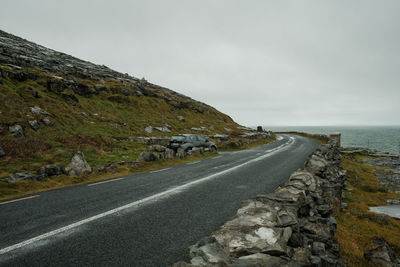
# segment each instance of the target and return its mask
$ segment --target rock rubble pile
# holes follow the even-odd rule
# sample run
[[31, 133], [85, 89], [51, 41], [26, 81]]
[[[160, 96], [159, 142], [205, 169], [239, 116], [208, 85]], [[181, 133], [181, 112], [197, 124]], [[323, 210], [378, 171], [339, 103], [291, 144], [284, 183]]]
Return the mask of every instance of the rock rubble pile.
[[174, 264], [175, 267], [192, 266], [345, 266], [339, 254], [339, 246], [333, 238], [336, 230], [336, 221], [332, 216], [334, 209], [340, 206], [341, 199], [346, 177], [346, 172], [340, 168], [341, 159], [337, 145], [332, 140], [326, 145], [322, 145], [307, 161], [304, 168], [293, 173], [285, 184], [269, 194], [259, 195], [254, 199], [244, 201], [237, 214], [223, 225], [221, 229], [190, 247], [190, 263], [180, 262]]

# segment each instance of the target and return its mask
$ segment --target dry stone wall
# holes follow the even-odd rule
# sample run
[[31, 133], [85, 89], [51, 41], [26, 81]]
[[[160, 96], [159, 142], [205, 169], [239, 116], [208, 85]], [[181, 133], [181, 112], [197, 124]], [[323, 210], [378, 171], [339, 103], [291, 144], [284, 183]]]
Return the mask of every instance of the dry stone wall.
[[334, 234], [336, 230], [336, 221], [332, 216], [334, 209], [340, 207], [346, 172], [340, 168], [341, 159], [337, 144], [332, 140], [326, 145], [322, 145], [308, 160], [303, 168], [293, 173], [285, 184], [277, 189], [272, 193], [260, 195], [253, 199], [244, 201], [237, 214], [228, 221], [217, 231], [190, 247], [190, 263], [180, 262], [176, 263], [173, 267], [194, 266], [345, 266], [339, 254], [339, 246], [334, 239]]

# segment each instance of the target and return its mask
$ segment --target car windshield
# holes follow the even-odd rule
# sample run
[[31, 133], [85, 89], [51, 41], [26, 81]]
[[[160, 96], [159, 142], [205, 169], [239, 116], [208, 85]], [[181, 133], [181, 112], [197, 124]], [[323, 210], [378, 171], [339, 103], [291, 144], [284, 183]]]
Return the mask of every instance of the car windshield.
[[202, 142], [206, 142], [206, 139], [204, 137], [200, 136], [198, 136], [198, 139]]
[[184, 141], [185, 140], [185, 136], [174, 136], [170, 139], [173, 141]]

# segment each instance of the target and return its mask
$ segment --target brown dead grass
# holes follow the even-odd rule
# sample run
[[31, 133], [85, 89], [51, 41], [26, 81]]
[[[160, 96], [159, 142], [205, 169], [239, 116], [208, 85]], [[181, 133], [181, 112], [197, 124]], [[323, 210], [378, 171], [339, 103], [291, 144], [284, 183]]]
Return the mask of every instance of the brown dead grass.
[[400, 254], [400, 221], [387, 216], [382, 216], [368, 211], [369, 207], [374, 206], [386, 205], [386, 199], [393, 198], [399, 198], [399, 194], [391, 193], [380, 185], [374, 173], [376, 167], [359, 161], [355, 158], [348, 158], [343, 160], [342, 167], [347, 170], [349, 175], [347, 188], [352, 191], [346, 191], [346, 197], [345, 201], [348, 205], [347, 209], [341, 213], [335, 211], [335, 216], [338, 222], [338, 230], [335, 236], [340, 245], [341, 255], [349, 266], [376, 266], [365, 260], [363, 256], [365, 251], [377, 247], [372, 243], [375, 237], [383, 238], [392, 245], [397, 254]]
[[39, 154], [48, 150], [52, 148], [52, 145], [46, 142], [42, 138], [36, 137], [16, 138], [0, 137], [0, 146], [6, 153], [7, 157], [20, 158], [24, 158], [33, 156]]

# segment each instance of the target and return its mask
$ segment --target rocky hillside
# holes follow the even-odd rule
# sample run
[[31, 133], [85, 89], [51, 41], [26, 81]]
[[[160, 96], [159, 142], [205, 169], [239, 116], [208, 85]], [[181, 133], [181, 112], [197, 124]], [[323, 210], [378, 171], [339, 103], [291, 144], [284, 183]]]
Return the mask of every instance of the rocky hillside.
[[76, 151], [83, 151], [91, 166], [98, 166], [122, 160], [134, 160], [146, 148], [142, 137], [159, 136], [168, 136], [179, 133], [198, 132], [206, 135], [238, 133], [246, 131], [236, 123], [231, 118], [212, 107], [166, 88], [151, 83], [113, 70], [103, 65], [97, 65], [44, 47], [7, 33], [0, 30], [0, 178], [6, 177], [13, 172], [31, 172], [46, 164], [67, 164]]

